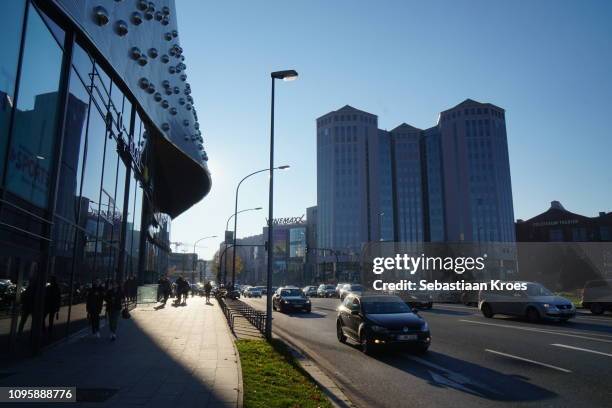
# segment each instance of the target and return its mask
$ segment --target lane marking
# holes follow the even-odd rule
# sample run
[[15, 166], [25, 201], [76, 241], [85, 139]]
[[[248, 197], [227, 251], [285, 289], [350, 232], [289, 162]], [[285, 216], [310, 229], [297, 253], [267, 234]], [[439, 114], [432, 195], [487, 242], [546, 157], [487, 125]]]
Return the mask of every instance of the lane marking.
[[508, 328], [519, 330], [551, 334], [562, 336], [578, 338], [595, 341], [603, 342], [608, 343], [612, 343], [612, 340], [590, 337], [579, 335], [566, 333], [555, 331], [524, 327], [522, 326], [516, 326], [501, 324], [483, 322], [475, 321], [471, 320], [459, 319], [459, 321], [469, 323]]
[[567, 373], [571, 373], [572, 371], [567, 369], [544, 363], [518, 356], [497, 351], [489, 349], [485, 349], [485, 351], [490, 353], [495, 354], [514, 359], [549, 368], [553, 369]]
[[469, 385], [476, 386], [484, 390], [495, 394], [502, 395], [502, 393], [488, 385], [476, 380], [470, 378], [464, 375], [457, 372], [452, 371], [446, 368], [434, 363], [419, 357], [413, 356], [415, 355], [404, 354], [405, 357], [412, 360], [431, 368], [441, 372], [445, 375], [447, 379], [455, 383], [465, 385]]
[[550, 344], [553, 346], [565, 348], [570, 349], [587, 352], [606, 356], [611, 357], [612, 357], [612, 354], [583, 348], [572, 346], [561, 344]]

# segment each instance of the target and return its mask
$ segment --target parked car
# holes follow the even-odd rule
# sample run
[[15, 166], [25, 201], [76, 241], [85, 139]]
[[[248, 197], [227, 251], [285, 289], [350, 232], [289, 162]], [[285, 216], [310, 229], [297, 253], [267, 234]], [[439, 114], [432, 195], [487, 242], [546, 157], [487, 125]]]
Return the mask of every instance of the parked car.
[[330, 285], [322, 284], [318, 287], [317, 292], [317, 296], [323, 298], [327, 298], [336, 296], [335, 287], [334, 285]]
[[524, 317], [531, 322], [536, 322], [542, 319], [552, 319], [564, 322], [575, 316], [576, 310], [573, 304], [568, 299], [555, 295], [549, 290], [541, 284], [532, 282], [523, 282], [527, 285], [525, 290], [494, 290], [480, 291], [479, 296], [479, 308], [484, 316], [491, 319], [495, 314]]
[[241, 292], [243, 296], [246, 296], [246, 293], [248, 289], [252, 287], [251, 285], [244, 285], [246, 286], [241, 287]]
[[605, 280], [592, 280], [586, 282], [583, 290], [582, 301], [582, 306], [590, 310], [592, 314], [598, 315], [602, 314], [607, 310], [612, 312], [612, 279], [607, 279]]
[[294, 287], [279, 287], [273, 296], [272, 301], [273, 309], [284, 313], [285, 312], [291, 310], [301, 310], [307, 313], [311, 313], [311, 302], [304, 294], [301, 289]]
[[304, 294], [308, 297], [316, 297], [317, 295], [317, 286], [305, 286], [302, 290]]
[[367, 354], [377, 347], [390, 346], [410, 346], [421, 352], [425, 352], [429, 348], [431, 341], [430, 331], [427, 322], [399, 297], [394, 295], [376, 294], [359, 295], [349, 294], [345, 298], [338, 310], [336, 326], [337, 338], [343, 344], [349, 339], [358, 343], [362, 351]]
[[339, 296], [342, 301], [348, 294], [353, 293], [359, 295], [363, 294], [363, 286], [359, 284], [345, 284], [340, 290], [340, 294]]
[[255, 298], [260, 298], [262, 297], [262, 293], [260, 289], [257, 287], [248, 287], [250, 288], [246, 289], [243, 295], [243, 296], [248, 298], [252, 298], [257, 297]]

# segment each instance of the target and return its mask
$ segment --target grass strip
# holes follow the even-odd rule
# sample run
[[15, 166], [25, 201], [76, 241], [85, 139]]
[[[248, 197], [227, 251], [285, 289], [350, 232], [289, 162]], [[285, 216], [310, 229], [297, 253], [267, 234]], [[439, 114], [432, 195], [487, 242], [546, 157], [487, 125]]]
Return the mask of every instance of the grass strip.
[[319, 388], [303, 370], [289, 351], [284, 343], [275, 339], [271, 343], [261, 340], [238, 340], [236, 344], [240, 355], [244, 388], [244, 408], [326, 408], [331, 406], [329, 401]]

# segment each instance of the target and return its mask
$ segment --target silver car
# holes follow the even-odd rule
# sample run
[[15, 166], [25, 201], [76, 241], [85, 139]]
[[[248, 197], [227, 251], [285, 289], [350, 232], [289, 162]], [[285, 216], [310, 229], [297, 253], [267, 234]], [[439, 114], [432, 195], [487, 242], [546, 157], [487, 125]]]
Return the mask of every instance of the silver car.
[[564, 322], [575, 316], [576, 312], [575, 306], [568, 299], [554, 294], [541, 284], [532, 282], [516, 282], [526, 284], [526, 290], [489, 290], [480, 292], [478, 305], [483, 315], [488, 318], [492, 318], [496, 314], [524, 317], [531, 322], [536, 322], [542, 319], [550, 319]]
[[340, 299], [342, 299], [343, 300], [346, 296], [350, 294], [354, 294], [360, 296], [363, 294], [363, 286], [359, 284], [345, 284], [340, 290]]

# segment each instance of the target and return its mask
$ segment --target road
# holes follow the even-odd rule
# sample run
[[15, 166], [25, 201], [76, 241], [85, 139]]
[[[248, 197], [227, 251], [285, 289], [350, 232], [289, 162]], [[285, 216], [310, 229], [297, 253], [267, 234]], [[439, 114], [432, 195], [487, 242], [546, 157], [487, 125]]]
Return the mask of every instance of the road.
[[[316, 360], [339, 384], [358, 407], [488, 407], [492, 406], [607, 407], [612, 406], [612, 315], [592, 316], [582, 313], [569, 323], [550, 323], [530, 324], [519, 319], [499, 317], [485, 319], [476, 308], [452, 304], [435, 304], [432, 310], [419, 312], [428, 321], [432, 335], [432, 344], [428, 353], [419, 356], [408, 352], [387, 352], [371, 357], [360, 352], [356, 346], [344, 345], [337, 341], [335, 330], [337, 299], [312, 299], [313, 310], [311, 314], [273, 312], [274, 331], [289, 338], [314, 356]], [[259, 310], [265, 310], [265, 299], [242, 299]]]

